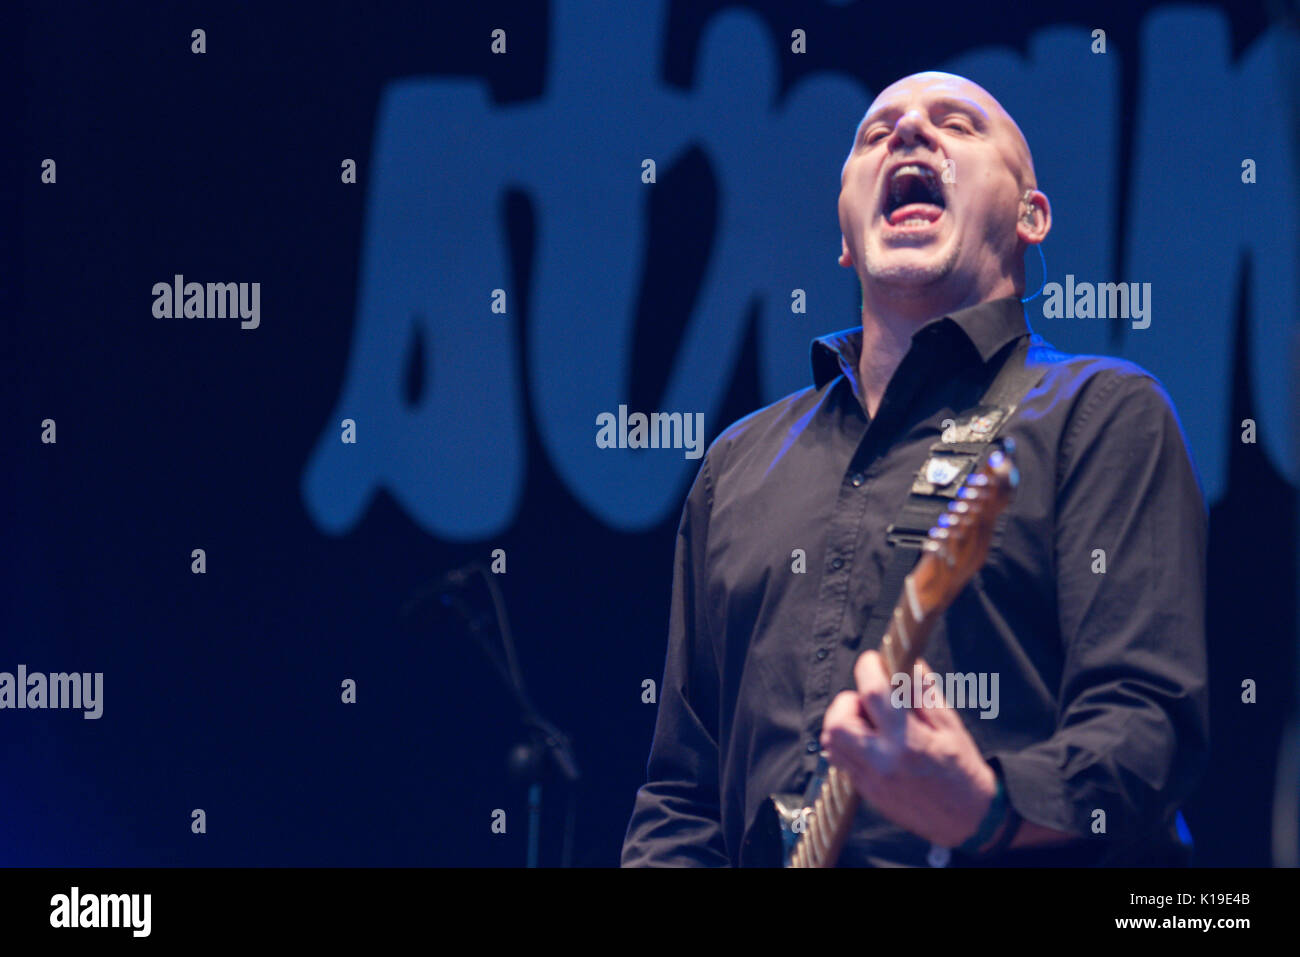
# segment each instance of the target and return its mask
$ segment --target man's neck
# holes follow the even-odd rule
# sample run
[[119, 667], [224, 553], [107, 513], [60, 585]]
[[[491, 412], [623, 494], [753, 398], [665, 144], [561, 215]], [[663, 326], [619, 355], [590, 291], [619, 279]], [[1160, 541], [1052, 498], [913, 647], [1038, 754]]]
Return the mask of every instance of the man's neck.
[[858, 372], [862, 394], [868, 416], [874, 419], [888, 382], [910, 348], [912, 335], [922, 323], [913, 326], [908, 324], [895, 322], [882, 322], [867, 316], [864, 310], [862, 348], [858, 365]]
[[1008, 282], [982, 295], [972, 292], [964, 296], [950, 296], [942, 299], [914, 297], [898, 299], [880, 295], [868, 296], [864, 291], [862, 316], [863, 338], [858, 371], [863, 400], [869, 417], [874, 418], [890, 380], [910, 348], [914, 333], [927, 322], [967, 307], [1014, 294], [1014, 287]]

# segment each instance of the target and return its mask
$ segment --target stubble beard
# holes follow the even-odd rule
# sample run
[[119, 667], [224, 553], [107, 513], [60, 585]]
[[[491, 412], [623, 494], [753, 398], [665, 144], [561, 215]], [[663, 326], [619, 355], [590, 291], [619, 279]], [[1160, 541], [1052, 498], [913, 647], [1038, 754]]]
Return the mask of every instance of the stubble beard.
[[897, 288], [900, 292], [909, 287], [920, 290], [933, 285], [951, 274], [955, 266], [959, 251], [957, 244], [952, 244], [944, 258], [923, 263], [911, 263], [883, 262], [871, 256], [866, 256], [865, 269], [867, 275], [873, 282]]

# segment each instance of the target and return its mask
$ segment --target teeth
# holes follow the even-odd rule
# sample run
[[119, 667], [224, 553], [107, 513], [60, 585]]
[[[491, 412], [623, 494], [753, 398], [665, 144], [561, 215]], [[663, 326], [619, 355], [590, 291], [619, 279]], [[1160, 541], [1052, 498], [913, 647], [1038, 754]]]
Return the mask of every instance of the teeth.
[[896, 177], [903, 174], [922, 175], [933, 180], [933, 172], [927, 167], [916, 164], [907, 164], [898, 168], [892, 176]]

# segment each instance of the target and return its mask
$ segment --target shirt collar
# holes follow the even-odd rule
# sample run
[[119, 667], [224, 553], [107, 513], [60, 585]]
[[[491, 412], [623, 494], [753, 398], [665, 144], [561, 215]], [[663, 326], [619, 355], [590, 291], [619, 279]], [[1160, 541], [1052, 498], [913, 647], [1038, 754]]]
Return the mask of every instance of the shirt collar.
[[[970, 306], [927, 322], [912, 335], [913, 343], [946, 327], [956, 327], [976, 349], [982, 361], [987, 362], [1007, 343], [1030, 332], [1019, 297], [1012, 296]], [[810, 347], [815, 388], [820, 389], [842, 373], [842, 363], [856, 373], [862, 347], [863, 331], [860, 325], [815, 339]]]

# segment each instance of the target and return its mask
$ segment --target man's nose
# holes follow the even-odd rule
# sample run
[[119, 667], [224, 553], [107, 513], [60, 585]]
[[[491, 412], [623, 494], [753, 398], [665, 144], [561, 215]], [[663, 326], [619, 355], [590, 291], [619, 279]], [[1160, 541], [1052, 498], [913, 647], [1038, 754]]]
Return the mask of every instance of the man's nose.
[[920, 110], [911, 110], [901, 115], [895, 125], [894, 135], [901, 143], [910, 146], [922, 143], [929, 145], [928, 136], [925, 127], [925, 116]]

